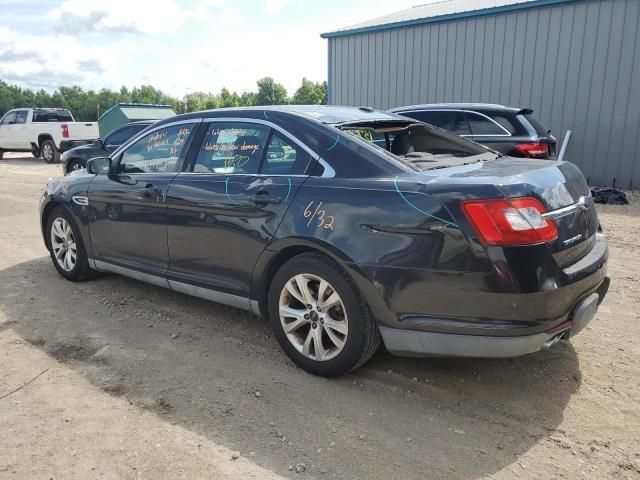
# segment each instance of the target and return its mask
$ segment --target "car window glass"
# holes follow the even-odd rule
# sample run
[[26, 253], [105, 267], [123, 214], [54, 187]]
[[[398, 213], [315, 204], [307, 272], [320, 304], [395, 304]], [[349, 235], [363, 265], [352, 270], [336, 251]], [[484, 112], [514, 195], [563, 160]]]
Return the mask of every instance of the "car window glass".
[[533, 113], [524, 113], [524, 117], [531, 125], [534, 129], [537, 134], [542, 135], [546, 135], [549, 131], [549, 129], [547, 128], [536, 119], [532, 114]]
[[268, 135], [269, 127], [250, 123], [220, 122], [212, 122], [209, 126], [199, 149], [193, 171], [197, 173], [220, 173], [225, 174], [238, 173], [253, 174], [257, 173]]
[[509, 116], [505, 116], [497, 114], [491, 114], [491, 118], [501, 126], [507, 130], [510, 134], [514, 135], [518, 133], [518, 127], [516, 123], [514, 123], [514, 118]]
[[455, 112], [454, 124], [452, 130], [452, 132], [458, 135], [471, 135], [471, 131], [464, 112]]
[[301, 148], [275, 131], [272, 135], [266, 154], [262, 168], [260, 173], [273, 175], [280, 174], [298, 175], [304, 174], [311, 158], [309, 154]]
[[5, 125], [11, 124], [16, 122], [16, 118], [17, 112], [11, 112], [6, 115], [5, 116], [2, 121], [2, 124]]
[[108, 145], [118, 146], [123, 144], [136, 133], [142, 129], [146, 127], [146, 125], [142, 126], [132, 126], [124, 127], [118, 130], [113, 132], [107, 136], [104, 143]]
[[425, 111], [421, 112], [415, 112], [415, 114], [411, 114], [412, 117], [440, 128], [451, 131], [453, 127], [455, 112], [451, 111]]
[[491, 120], [483, 116], [473, 112], [466, 112], [466, 116], [473, 135], [506, 135], [506, 132], [498, 125]]
[[37, 123], [40, 122], [69, 122], [73, 121], [72, 117], [69, 111], [34, 111], [33, 116], [33, 122]]
[[120, 173], [161, 173], [177, 171], [178, 161], [187, 139], [193, 127], [192, 123], [187, 125], [176, 125], [156, 130], [144, 136], [124, 151], [120, 159]]
[[18, 111], [16, 115], [16, 124], [25, 124], [27, 120], [28, 111], [24, 110], [20, 110], [22, 111]]

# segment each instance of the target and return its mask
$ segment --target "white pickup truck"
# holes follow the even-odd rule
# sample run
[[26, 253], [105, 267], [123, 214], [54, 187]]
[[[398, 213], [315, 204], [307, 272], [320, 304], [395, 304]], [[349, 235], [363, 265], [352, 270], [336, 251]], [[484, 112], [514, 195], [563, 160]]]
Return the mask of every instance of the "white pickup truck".
[[44, 108], [22, 108], [8, 111], [0, 121], [0, 159], [5, 152], [30, 152], [36, 157], [42, 156], [47, 163], [59, 162], [60, 153], [77, 146], [91, 142], [99, 137], [97, 122], [75, 122], [70, 111], [64, 109]]

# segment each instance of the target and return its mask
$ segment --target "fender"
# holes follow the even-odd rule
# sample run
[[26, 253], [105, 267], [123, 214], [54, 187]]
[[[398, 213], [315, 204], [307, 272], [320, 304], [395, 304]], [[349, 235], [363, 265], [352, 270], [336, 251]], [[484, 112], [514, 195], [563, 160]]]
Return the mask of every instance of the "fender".
[[71, 214], [79, 229], [84, 245], [90, 259], [93, 254], [90, 238], [89, 229], [89, 220], [91, 213], [91, 206], [88, 204], [87, 195], [89, 185], [95, 176], [87, 173], [83, 170], [81, 170], [64, 177], [53, 178], [48, 181], [40, 203], [40, 210], [41, 228], [45, 245], [49, 249], [49, 243], [48, 234], [46, 231], [46, 226], [47, 218], [52, 209], [60, 205], [65, 207]]

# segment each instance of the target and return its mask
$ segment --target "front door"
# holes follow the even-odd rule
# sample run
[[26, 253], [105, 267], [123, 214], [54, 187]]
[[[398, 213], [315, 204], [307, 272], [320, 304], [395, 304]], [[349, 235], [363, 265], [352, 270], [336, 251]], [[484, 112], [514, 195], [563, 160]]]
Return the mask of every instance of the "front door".
[[113, 159], [113, 173], [106, 175], [97, 175], [90, 184], [88, 194], [90, 213], [90, 233], [94, 260], [149, 273], [158, 276], [165, 276], [168, 263], [167, 234], [167, 207], [165, 201], [169, 185], [180, 169], [185, 148], [194, 129], [194, 123], [181, 123], [176, 125], [161, 127], [152, 131], [132, 144]]
[[304, 182], [312, 156], [283, 132], [274, 130], [265, 122], [234, 122], [214, 121], [207, 126], [188, 172], [179, 174], [171, 184], [167, 198], [169, 213], [168, 239], [170, 262], [168, 277], [170, 281], [190, 284], [242, 297], [248, 297], [253, 269], [258, 258], [275, 233], [300, 185]]
[[19, 148], [19, 142], [16, 137], [17, 132], [19, 127], [16, 123], [17, 111], [11, 111], [5, 115], [0, 123], [0, 147], [6, 149], [15, 148]]

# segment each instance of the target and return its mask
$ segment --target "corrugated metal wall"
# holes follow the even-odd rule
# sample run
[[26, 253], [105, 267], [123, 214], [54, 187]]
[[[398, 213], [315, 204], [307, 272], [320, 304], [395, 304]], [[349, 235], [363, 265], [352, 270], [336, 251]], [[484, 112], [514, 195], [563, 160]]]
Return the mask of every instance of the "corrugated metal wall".
[[567, 128], [574, 132], [565, 158], [579, 165], [592, 184], [616, 185], [625, 188], [640, 187], [640, 0], [586, 0], [504, 13], [333, 38], [329, 39], [330, 103], [355, 106], [366, 105], [382, 109], [418, 103], [455, 102], [483, 102], [532, 107], [537, 116], [561, 140]]

